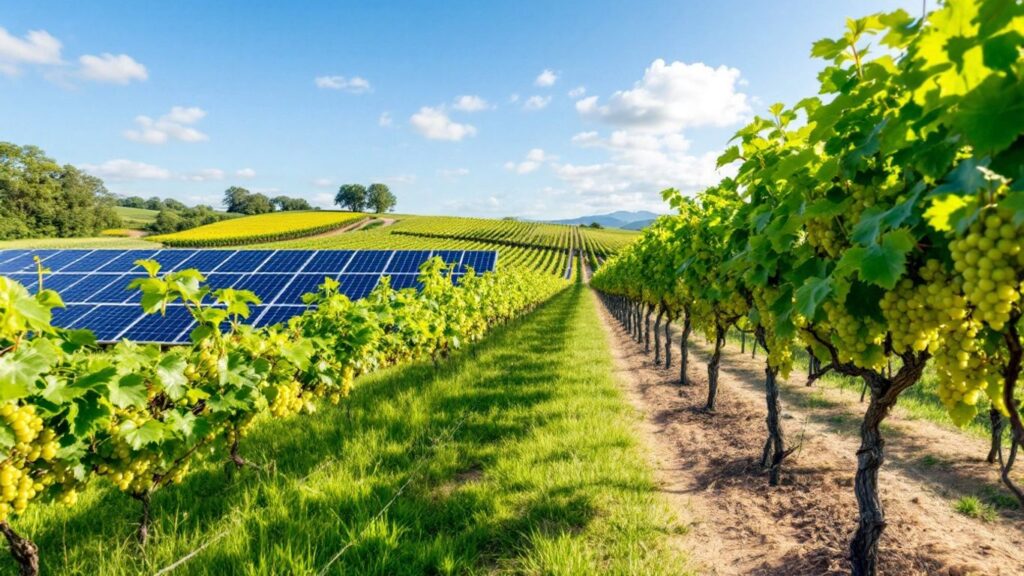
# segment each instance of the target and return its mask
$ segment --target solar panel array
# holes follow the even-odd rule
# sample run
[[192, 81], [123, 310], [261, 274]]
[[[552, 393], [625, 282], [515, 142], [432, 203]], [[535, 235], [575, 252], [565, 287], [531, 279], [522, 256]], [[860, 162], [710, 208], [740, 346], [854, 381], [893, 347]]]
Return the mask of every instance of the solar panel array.
[[141, 292], [126, 288], [133, 279], [146, 277], [146, 273], [134, 263], [141, 259], [151, 259], [161, 263], [161, 272], [196, 269], [205, 275], [211, 289], [230, 288], [252, 290], [263, 302], [254, 308], [249, 320], [258, 327], [282, 322], [306, 309], [301, 298], [303, 294], [316, 291], [326, 276], [339, 280], [341, 292], [353, 300], [365, 297], [375, 288], [383, 276], [389, 276], [394, 289], [420, 287], [417, 278], [420, 264], [436, 255], [453, 267], [452, 280], [456, 283], [470, 268], [479, 273], [495, 270], [498, 252], [489, 251], [293, 250], [215, 250], [154, 249], [150, 250], [0, 250], [0, 274], [15, 279], [33, 291], [39, 282], [34, 259], [37, 255], [51, 273], [44, 276], [44, 287], [60, 292], [66, 307], [54, 310], [53, 324], [65, 328], [89, 328], [100, 342], [114, 342], [124, 338], [135, 341], [171, 344], [187, 342], [195, 321], [183, 305], [170, 305], [165, 315], [144, 315], [140, 306]]

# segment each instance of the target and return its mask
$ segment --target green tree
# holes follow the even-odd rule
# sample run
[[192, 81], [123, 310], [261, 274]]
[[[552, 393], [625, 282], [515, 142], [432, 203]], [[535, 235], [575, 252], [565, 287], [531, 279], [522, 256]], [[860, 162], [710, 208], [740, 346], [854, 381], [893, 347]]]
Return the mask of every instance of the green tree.
[[243, 210], [245, 203], [251, 194], [247, 189], [236, 186], [231, 186], [225, 191], [222, 202], [227, 212], [244, 213]]
[[385, 184], [375, 183], [370, 185], [367, 195], [366, 207], [372, 209], [377, 213], [383, 213], [393, 210], [397, 202], [397, 198], [395, 196]]
[[161, 210], [165, 208], [163, 201], [159, 198], [154, 196], [146, 200], [145, 203], [144, 208], [152, 210]]
[[338, 192], [335, 197], [335, 204], [354, 212], [361, 212], [365, 210], [367, 205], [367, 189], [363, 185], [357, 184], [345, 184], [340, 187]]
[[289, 211], [312, 210], [312, 206], [304, 198], [293, 198], [285, 195], [281, 195], [271, 199], [271, 202], [275, 209], [281, 211]]
[[139, 196], [131, 196], [129, 197], [120, 198], [117, 203], [119, 206], [133, 208], [137, 208], [141, 209], [145, 208], [146, 203], [145, 199]]

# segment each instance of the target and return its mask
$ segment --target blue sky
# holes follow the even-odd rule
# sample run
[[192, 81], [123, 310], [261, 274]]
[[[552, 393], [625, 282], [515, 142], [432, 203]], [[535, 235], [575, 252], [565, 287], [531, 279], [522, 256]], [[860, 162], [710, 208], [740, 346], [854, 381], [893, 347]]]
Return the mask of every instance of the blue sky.
[[624, 209], [663, 209], [658, 191], [669, 185], [693, 192], [717, 179], [713, 159], [742, 121], [776, 101], [791, 103], [816, 91], [815, 73], [822, 65], [808, 56], [812, 41], [840, 34], [846, 17], [902, 7], [917, 15], [920, 1], [875, 0], [491, 2], [136, 2], [18, 2], [0, 1], [0, 140], [39, 145], [51, 156], [101, 176], [113, 193], [175, 197], [188, 203], [218, 203], [223, 190], [233, 184], [269, 194], [301, 196], [326, 207], [340, 183], [385, 181], [399, 197], [398, 212], [489, 216], [566, 217]]

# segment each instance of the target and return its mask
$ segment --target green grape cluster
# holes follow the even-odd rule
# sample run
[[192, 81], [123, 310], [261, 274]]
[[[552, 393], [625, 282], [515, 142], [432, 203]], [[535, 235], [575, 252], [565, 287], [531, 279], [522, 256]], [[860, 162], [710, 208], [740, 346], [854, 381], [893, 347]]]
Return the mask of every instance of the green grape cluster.
[[783, 378], [787, 378], [793, 367], [793, 352], [790, 340], [778, 337], [775, 331], [775, 317], [771, 310], [770, 304], [778, 295], [778, 289], [758, 287], [753, 292], [754, 302], [760, 317], [760, 321], [765, 331], [765, 340], [769, 350], [768, 357], [769, 365], [777, 369]]
[[10, 514], [23, 512], [34, 497], [43, 491], [45, 487], [52, 483], [53, 478], [43, 469], [37, 470], [35, 465], [39, 462], [50, 462], [56, 457], [59, 447], [54, 431], [46, 428], [42, 419], [36, 414], [35, 407], [31, 405], [20, 406], [9, 402], [0, 407], [0, 416], [6, 425], [14, 434], [15, 445], [8, 453], [7, 457], [0, 465], [0, 520], [5, 520]]
[[[844, 305], [829, 301], [822, 304], [828, 319], [828, 324], [832, 329], [832, 339], [841, 362], [851, 362], [863, 369], [881, 370], [887, 360], [884, 349], [885, 326], [880, 322], [868, 316], [857, 317], [849, 313]], [[828, 326], [821, 326], [822, 329], [827, 331]]]
[[951, 323], [943, 335], [944, 344], [937, 349], [935, 360], [936, 370], [939, 376], [938, 396], [954, 421], [958, 426], [966, 425], [978, 414], [980, 400], [986, 395], [997, 410], [1007, 413], [1002, 397], [1002, 360], [996, 351], [986, 351], [980, 334], [983, 328], [981, 322], [972, 318], [967, 318], [960, 322]]
[[293, 381], [272, 385], [273, 398], [268, 409], [273, 416], [280, 418], [296, 414], [303, 410], [306, 402], [303, 396], [303, 392], [301, 384], [297, 381]]
[[923, 282], [917, 283], [910, 278], [903, 278], [894, 289], [887, 292], [881, 300], [880, 305], [892, 336], [892, 348], [896, 353], [930, 351], [934, 353], [942, 344], [942, 330], [948, 323], [961, 321], [967, 314], [967, 302], [961, 294], [959, 282], [951, 279], [937, 259], [930, 259], [917, 272]]
[[1020, 228], [1013, 223], [1011, 214], [1007, 210], [990, 207], [984, 211], [977, 221], [971, 225], [964, 237], [954, 240], [950, 244], [955, 270], [963, 276], [963, 288], [968, 300], [976, 309], [975, 317], [991, 326], [994, 330], [1001, 331], [1009, 320], [1014, 306], [1018, 304], [1020, 293], [1019, 271], [1024, 269], [1024, 252], [1021, 248]]

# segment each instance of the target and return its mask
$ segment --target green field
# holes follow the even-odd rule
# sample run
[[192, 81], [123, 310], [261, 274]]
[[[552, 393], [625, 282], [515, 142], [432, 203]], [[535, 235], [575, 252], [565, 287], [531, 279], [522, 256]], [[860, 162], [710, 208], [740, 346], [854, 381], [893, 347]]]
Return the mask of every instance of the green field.
[[[51, 505], [34, 506], [18, 526], [42, 547], [43, 574], [150, 574], [196, 552], [175, 574], [317, 574], [453, 574], [478, 573], [557, 574], [679, 574], [681, 564], [670, 538], [684, 531], [662, 506], [633, 432], [634, 415], [615, 384], [609, 352], [589, 289], [577, 284], [525, 318], [496, 331], [487, 340], [437, 367], [424, 363], [389, 370], [360, 379], [347, 409], [327, 407], [314, 416], [259, 421], [246, 442], [247, 456], [265, 468], [245, 470], [232, 479], [216, 464], [190, 474], [183, 485], [156, 493], [152, 538], [143, 554], [131, 538], [137, 522], [136, 502], [109, 486], [93, 485], [72, 509]], [[14, 572], [10, 558], [0, 554], [0, 572]]]
[[126, 228], [139, 229], [143, 228], [154, 221], [159, 213], [159, 211], [146, 209], [118, 206], [113, 209], [121, 218]]

